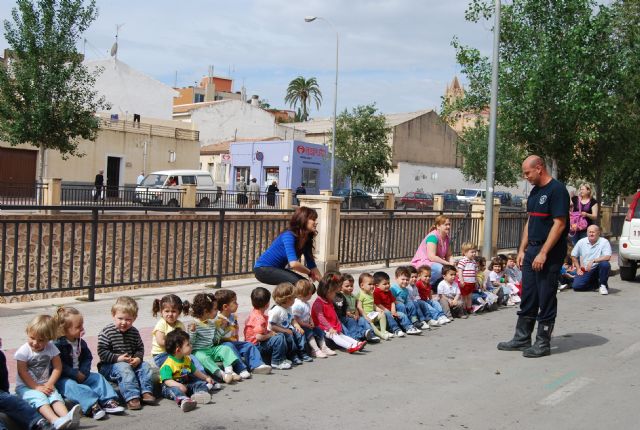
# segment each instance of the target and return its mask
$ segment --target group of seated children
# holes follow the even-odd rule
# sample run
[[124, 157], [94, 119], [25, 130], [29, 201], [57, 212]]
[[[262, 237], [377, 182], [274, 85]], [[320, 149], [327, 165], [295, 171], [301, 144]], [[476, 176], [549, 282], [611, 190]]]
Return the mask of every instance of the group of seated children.
[[[185, 413], [211, 401], [211, 392], [221, 389], [220, 382], [233, 383], [250, 378], [252, 373], [264, 374], [335, 355], [333, 348], [341, 348], [350, 354], [362, 350], [366, 343], [419, 334], [423, 331], [449, 323], [456, 317], [466, 318], [469, 313], [517, 302], [521, 275], [515, 263], [515, 256], [492, 259], [490, 271], [486, 272], [484, 259], [477, 256], [476, 247], [467, 243], [462, 246], [464, 256], [455, 266], [445, 265], [435, 294], [430, 286], [431, 268], [406, 266], [397, 268], [393, 285], [385, 272], [363, 273], [358, 277], [359, 291], [355, 294], [353, 277], [333, 272], [327, 273], [316, 288], [310, 280], [302, 279], [295, 284], [281, 283], [272, 292], [259, 286], [251, 292], [252, 310], [245, 321], [243, 342], [239, 337], [239, 326], [236, 314], [238, 307], [236, 292], [224, 289], [212, 293], [198, 293], [190, 304], [171, 293], [153, 302], [152, 314], [160, 317], [153, 329], [151, 355], [158, 370], [162, 396], [175, 402]], [[0, 386], [0, 410], [16, 416], [16, 420], [31, 429], [56, 429], [77, 428], [81, 414], [98, 420], [124, 411], [120, 398], [131, 411], [141, 409], [143, 404], [155, 404], [153, 367], [144, 360], [144, 344], [139, 332], [133, 325], [138, 315], [138, 307], [134, 299], [124, 296], [117, 299], [111, 310], [113, 321], [98, 334], [98, 372], [91, 372], [93, 355], [83, 338], [83, 316], [76, 308], [60, 307], [54, 316], [38, 315], [26, 328], [27, 342], [14, 353], [17, 364], [16, 397], [9, 394], [4, 355], [0, 357], [4, 372]], [[191, 315], [194, 319], [186, 326], [179, 319], [182, 313]], [[69, 411], [65, 405], [65, 398], [75, 404]], [[111, 382], [118, 386], [119, 394], [113, 389]]]

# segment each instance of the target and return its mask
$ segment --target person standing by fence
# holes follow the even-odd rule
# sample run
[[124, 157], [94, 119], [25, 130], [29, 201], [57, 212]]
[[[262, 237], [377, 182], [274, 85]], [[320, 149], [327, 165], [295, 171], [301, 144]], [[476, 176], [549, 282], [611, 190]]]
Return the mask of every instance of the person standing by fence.
[[[313, 256], [313, 245], [314, 237], [317, 233], [317, 212], [313, 209], [306, 207], [298, 207], [289, 221], [290, 227], [276, 238], [269, 247], [257, 260], [254, 269], [256, 279], [264, 284], [275, 285], [285, 282], [295, 283], [306, 275], [314, 281], [319, 281], [322, 276], [315, 263]], [[304, 264], [300, 262], [300, 258], [304, 255]]]
[[95, 176], [94, 185], [95, 188], [93, 198], [94, 196], [94, 201], [97, 201], [100, 197], [103, 201], [104, 199], [103, 191], [104, 183], [104, 178], [103, 174], [104, 172], [103, 170], [99, 170], [98, 174]]
[[276, 193], [280, 192], [279, 191], [276, 180], [275, 182], [274, 180], [271, 185], [268, 186], [267, 193], [267, 205], [270, 206], [275, 206], [276, 197]]
[[[542, 158], [533, 154], [523, 161], [523, 176], [534, 186], [527, 201], [528, 220], [524, 228], [516, 262], [522, 269], [522, 297], [514, 336], [510, 341], [498, 343], [498, 350], [515, 351], [523, 351], [523, 356], [533, 358], [550, 355], [550, 341], [557, 313], [557, 301], [556, 294], [559, 275], [567, 250], [566, 240], [569, 226], [569, 194], [564, 184], [550, 176]], [[535, 344], [531, 345], [531, 336], [537, 319], [538, 325]]]
[[249, 206], [250, 208], [259, 206], [260, 200], [260, 187], [257, 183], [257, 179], [256, 178], [252, 178], [248, 188], [249, 196], [250, 200], [249, 201]]

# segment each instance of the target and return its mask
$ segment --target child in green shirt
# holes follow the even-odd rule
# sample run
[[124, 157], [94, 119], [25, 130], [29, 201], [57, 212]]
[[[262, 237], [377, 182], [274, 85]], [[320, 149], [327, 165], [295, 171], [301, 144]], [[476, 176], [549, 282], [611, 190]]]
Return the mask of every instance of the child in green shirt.
[[373, 296], [374, 284], [374, 280], [372, 275], [368, 273], [364, 273], [360, 275], [359, 280], [360, 291], [358, 296], [358, 300], [356, 304], [361, 314], [371, 326], [377, 336], [385, 340], [389, 340], [393, 337], [392, 333], [387, 332], [386, 328], [387, 324], [385, 315], [382, 309], [375, 305]]

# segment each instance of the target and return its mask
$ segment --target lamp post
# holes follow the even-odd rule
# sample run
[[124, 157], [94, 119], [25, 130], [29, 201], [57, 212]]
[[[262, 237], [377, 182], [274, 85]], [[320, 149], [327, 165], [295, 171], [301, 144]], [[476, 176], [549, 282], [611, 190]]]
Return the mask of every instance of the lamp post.
[[303, 19], [309, 23], [318, 20], [322, 20], [329, 24], [332, 27], [336, 34], [335, 73], [334, 95], [333, 118], [332, 148], [331, 151], [330, 178], [330, 188], [333, 193], [334, 189], [335, 156], [336, 146], [336, 130], [337, 108], [337, 98], [338, 76], [339, 33], [333, 24], [325, 18], [313, 16], [308, 16]]

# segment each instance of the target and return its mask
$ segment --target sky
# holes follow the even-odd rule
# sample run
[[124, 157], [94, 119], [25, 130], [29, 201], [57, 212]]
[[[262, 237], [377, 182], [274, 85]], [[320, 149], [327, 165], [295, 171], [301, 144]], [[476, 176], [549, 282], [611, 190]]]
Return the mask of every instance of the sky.
[[[106, 58], [115, 39], [116, 25], [120, 23], [118, 59], [168, 85], [188, 86], [201, 79], [212, 64], [215, 75], [234, 78], [234, 91], [240, 91], [244, 84], [248, 96], [256, 94], [276, 108], [290, 108], [283, 102], [288, 82], [299, 76], [316, 78], [323, 95], [323, 102], [319, 111], [313, 106], [310, 113], [311, 118], [332, 116], [334, 95], [336, 32], [339, 36], [338, 112], [374, 102], [382, 113], [408, 112], [439, 107], [447, 84], [457, 75], [462, 78], [451, 41], [455, 35], [464, 43], [478, 48], [487, 56], [491, 55], [492, 36], [490, 23], [473, 24], [465, 21], [464, 14], [469, 0], [234, 0], [184, 0], [180, 2], [161, 0], [97, 0], [99, 15], [84, 35], [87, 41], [78, 45], [88, 59]], [[14, 0], [1, 0], [0, 18], [9, 19]], [[321, 16], [327, 21], [304, 22], [304, 16]], [[0, 50], [8, 47], [3, 35], [0, 39]]]

